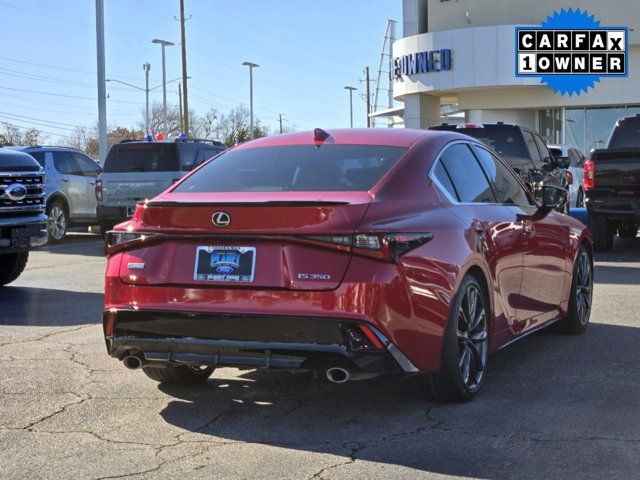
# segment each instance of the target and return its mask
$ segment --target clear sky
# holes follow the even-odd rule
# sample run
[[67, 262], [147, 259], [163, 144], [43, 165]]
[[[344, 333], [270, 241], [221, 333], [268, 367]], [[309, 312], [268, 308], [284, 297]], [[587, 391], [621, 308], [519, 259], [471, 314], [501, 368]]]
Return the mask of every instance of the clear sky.
[[[343, 86], [352, 85], [364, 93], [363, 68], [370, 65], [373, 88], [387, 18], [401, 21], [401, 0], [185, 0], [187, 21], [187, 51], [191, 109], [201, 114], [212, 107], [224, 112], [242, 103], [248, 106], [248, 72], [241, 62], [250, 61], [261, 65], [254, 72], [254, 102], [256, 116], [275, 129], [279, 112], [283, 113], [288, 124], [298, 129], [344, 127], [349, 123], [348, 93]], [[77, 125], [93, 126], [97, 118], [95, 23], [95, 2], [91, 0], [0, 0], [0, 10], [2, 18], [0, 62], [0, 119], [25, 127], [37, 127], [50, 134], [49, 141], [55, 143]], [[179, 15], [179, 0], [105, 0], [106, 72], [108, 77], [144, 87], [143, 62], [151, 62], [151, 87], [161, 84], [161, 46], [150, 44], [153, 37], [173, 41], [177, 46], [167, 48], [167, 81], [181, 76], [179, 22], [173, 18]], [[145, 92], [108, 82], [107, 111], [109, 124], [134, 127], [142, 118]], [[364, 100], [354, 93], [354, 126], [366, 126], [366, 109]], [[168, 103], [178, 103], [177, 82], [168, 86]], [[151, 91], [151, 101], [162, 101], [162, 88]]]

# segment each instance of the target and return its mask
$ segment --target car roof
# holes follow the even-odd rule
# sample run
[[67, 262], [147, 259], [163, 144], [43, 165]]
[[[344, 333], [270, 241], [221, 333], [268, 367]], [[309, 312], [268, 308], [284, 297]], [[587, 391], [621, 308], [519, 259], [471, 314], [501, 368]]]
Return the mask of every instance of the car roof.
[[[400, 128], [396, 129], [390, 128], [355, 128], [351, 129], [328, 129], [324, 130], [329, 136], [322, 144], [367, 145], [409, 147], [418, 141], [432, 137], [440, 133], [434, 131]], [[304, 145], [314, 145], [314, 131], [303, 131], [293, 133], [264, 137], [238, 145], [236, 149], [279, 146]]]

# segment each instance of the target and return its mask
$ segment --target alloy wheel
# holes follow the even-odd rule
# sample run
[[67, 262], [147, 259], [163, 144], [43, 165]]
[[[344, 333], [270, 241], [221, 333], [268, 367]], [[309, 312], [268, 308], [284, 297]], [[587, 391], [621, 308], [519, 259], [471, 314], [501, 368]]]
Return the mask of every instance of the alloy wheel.
[[61, 240], [65, 234], [66, 230], [66, 216], [64, 211], [60, 206], [54, 205], [51, 209], [48, 216], [48, 227], [49, 235], [56, 241]]
[[467, 288], [459, 308], [457, 333], [458, 341], [458, 364], [462, 380], [469, 391], [474, 391], [479, 388], [483, 378], [486, 366], [488, 345], [487, 313], [483, 297], [477, 287], [472, 285]]
[[575, 294], [578, 319], [581, 325], [586, 325], [589, 319], [592, 301], [593, 287], [593, 279], [591, 263], [589, 256], [586, 252], [582, 252], [578, 260], [578, 265], [576, 282], [575, 287]]

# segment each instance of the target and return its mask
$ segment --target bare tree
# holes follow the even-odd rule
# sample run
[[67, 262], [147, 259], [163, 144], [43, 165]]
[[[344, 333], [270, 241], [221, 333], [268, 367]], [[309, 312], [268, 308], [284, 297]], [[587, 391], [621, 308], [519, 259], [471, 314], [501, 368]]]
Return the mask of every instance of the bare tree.
[[[220, 120], [220, 138], [226, 145], [230, 146], [250, 140], [250, 112], [245, 105], [240, 105], [233, 109]], [[254, 137], [257, 138], [269, 135], [269, 129], [258, 119], [254, 118]]]
[[0, 133], [0, 145], [9, 146], [9, 145], [18, 146], [25, 146], [40, 145], [46, 142], [48, 137], [41, 131], [35, 128], [22, 129], [8, 122], [2, 122], [2, 130]]
[[[163, 131], [164, 125], [163, 104], [155, 101], [150, 107], [150, 133], [154, 136]], [[181, 131], [180, 114], [180, 108], [176, 105], [167, 105], [167, 119], [168, 133]], [[145, 111], [141, 111], [142, 119], [137, 125], [137, 130], [144, 132], [146, 128]]]
[[220, 133], [222, 118], [222, 114], [215, 109], [211, 109], [202, 116], [197, 115], [192, 112], [190, 114], [190, 133], [191, 137], [200, 139], [211, 140], [220, 139]]

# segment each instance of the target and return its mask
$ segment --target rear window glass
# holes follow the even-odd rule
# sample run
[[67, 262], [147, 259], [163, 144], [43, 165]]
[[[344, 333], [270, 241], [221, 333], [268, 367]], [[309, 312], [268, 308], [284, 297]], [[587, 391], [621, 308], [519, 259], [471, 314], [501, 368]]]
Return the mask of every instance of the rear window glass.
[[640, 119], [634, 119], [622, 122], [614, 129], [608, 147], [613, 149], [618, 148], [640, 148]]
[[158, 172], [177, 171], [181, 170], [178, 161], [176, 150], [176, 144], [172, 143], [156, 143], [126, 144], [115, 145], [111, 148], [105, 162], [103, 171], [107, 173], [126, 172]]
[[528, 158], [522, 144], [521, 138], [517, 128], [484, 126], [484, 128], [466, 128], [458, 130], [458, 132], [472, 137], [477, 139], [504, 157]]
[[174, 191], [179, 192], [243, 192], [276, 191], [362, 191], [371, 189], [397, 161], [407, 148], [399, 147], [359, 145], [325, 145], [317, 149], [312, 145], [270, 147], [233, 150], [221, 155], [182, 182]]

